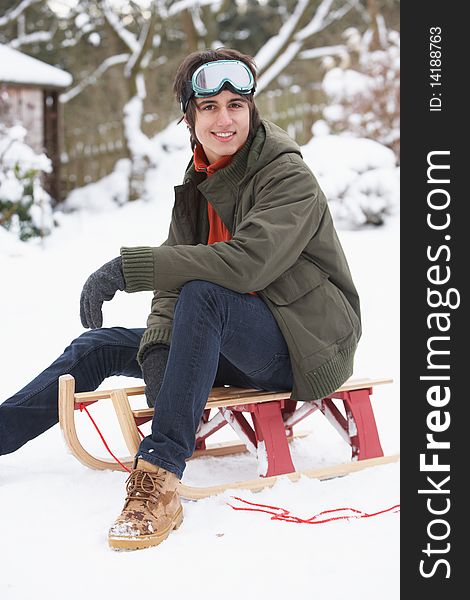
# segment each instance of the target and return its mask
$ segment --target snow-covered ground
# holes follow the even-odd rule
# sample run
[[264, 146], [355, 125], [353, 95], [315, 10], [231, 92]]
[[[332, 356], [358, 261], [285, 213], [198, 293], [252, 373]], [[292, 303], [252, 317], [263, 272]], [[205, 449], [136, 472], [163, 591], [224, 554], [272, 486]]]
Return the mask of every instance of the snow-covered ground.
[[[133, 553], [114, 553], [106, 547], [107, 528], [121, 510], [126, 473], [90, 471], [68, 454], [57, 426], [12, 455], [0, 457], [0, 599], [17, 600], [34, 597], [76, 600], [100, 595], [117, 600], [144, 594], [159, 597], [237, 600], [244, 598], [326, 598], [330, 600], [394, 600], [399, 598], [399, 515], [390, 513], [371, 518], [312, 525], [272, 521], [267, 514], [234, 511], [229, 505], [233, 491], [201, 501], [184, 503], [184, 525], [159, 547]], [[82, 284], [91, 272], [118, 254], [121, 245], [159, 245], [166, 237], [172, 204], [171, 187], [179, 182], [190, 155], [187, 147], [176, 146], [147, 177], [148, 199], [118, 208], [111, 198], [118, 196], [125, 165], [108, 179], [92, 187], [70, 199], [69, 206], [80, 206], [80, 211], [59, 215], [61, 224], [42, 245], [21, 244], [0, 227], [0, 269], [2, 284], [0, 299], [1, 339], [0, 402], [7, 398], [55, 358], [72, 339], [82, 333], [78, 307]], [[399, 452], [399, 222], [396, 213], [380, 228], [338, 231], [362, 300], [363, 334], [356, 357], [354, 377], [393, 377], [394, 384], [375, 388], [373, 403], [385, 455]], [[256, 494], [238, 490], [236, 495], [250, 501], [286, 508], [294, 515], [306, 518], [325, 510], [347, 506], [372, 513], [399, 504], [399, 464], [392, 464], [323, 482], [304, 478], [296, 484], [282, 479], [273, 488]], [[320, 414], [314, 414], [298, 428], [312, 433], [293, 444], [294, 462], [299, 469], [348, 461], [348, 448]], [[192, 460], [184, 476], [188, 483], [206, 484], [256, 477], [256, 465], [250, 456], [242, 456]], [[145, 293], [130, 295], [121, 293], [104, 306], [104, 326], [144, 326], [152, 295]], [[91, 408], [114, 451], [125, 453], [110, 406]], [[85, 416], [79, 414], [79, 431], [89, 449], [104, 457], [105, 452]], [[141, 384], [140, 380], [111, 378], [102, 387]], [[314, 171], [311, 154], [305, 156]], [[223, 429], [218, 439], [227, 439]], [[84, 203], [94, 209], [83, 210]]]

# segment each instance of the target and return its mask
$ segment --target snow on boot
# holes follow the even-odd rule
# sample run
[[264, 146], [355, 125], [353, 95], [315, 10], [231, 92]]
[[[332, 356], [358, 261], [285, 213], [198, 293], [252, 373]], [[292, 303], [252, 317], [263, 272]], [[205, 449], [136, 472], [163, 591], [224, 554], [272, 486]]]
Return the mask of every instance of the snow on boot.
[[126, 482], [127, 497], [121, 514], [110, 528], [108, 538], [109, 545], [112, 549], [121, 550], [130, 550], [146, 548], [157, 545], [166, 539], [173, 529], [177, 529], [181, 525], [183, 518], [183, 510], [177, 490], [179, 481], [176, 475], [146, 461], [139, 459], [136, 467], [131, 473]]

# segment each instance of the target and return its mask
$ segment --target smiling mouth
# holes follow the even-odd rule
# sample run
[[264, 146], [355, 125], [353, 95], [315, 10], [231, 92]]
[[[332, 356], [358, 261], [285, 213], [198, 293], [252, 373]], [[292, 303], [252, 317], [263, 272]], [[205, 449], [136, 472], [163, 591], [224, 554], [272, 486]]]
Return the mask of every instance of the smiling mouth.
[[232, 138], [235, 134], [235, 132], [212, 132], [212, 133], [217, 139], [222, 140], [227, 140]]

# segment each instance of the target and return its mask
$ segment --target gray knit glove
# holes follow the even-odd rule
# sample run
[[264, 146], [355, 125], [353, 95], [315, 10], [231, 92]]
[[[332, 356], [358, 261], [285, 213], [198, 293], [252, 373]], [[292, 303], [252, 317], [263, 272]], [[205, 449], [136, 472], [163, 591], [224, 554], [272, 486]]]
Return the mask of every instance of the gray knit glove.
[[145, 391], [147, 403], [149, 407], [154, 407], [156, 398], [159, 392], [165, 372], [169, 353], [169, 346], [159, 343], [152, 346], [144, 353], [141, 366], [144, 380], [146, 385]]
[[105, 264], [89, 276], [82, 289], [80, 301], [80, 316], [83, 327], [94, 329], [102, 327], [103, 320], [102, 313], [102, 305], [104, 301], [112, 300], [117, 290], [125, 290], [125, 282], [122, 270], [122, 264], [120, 256]]

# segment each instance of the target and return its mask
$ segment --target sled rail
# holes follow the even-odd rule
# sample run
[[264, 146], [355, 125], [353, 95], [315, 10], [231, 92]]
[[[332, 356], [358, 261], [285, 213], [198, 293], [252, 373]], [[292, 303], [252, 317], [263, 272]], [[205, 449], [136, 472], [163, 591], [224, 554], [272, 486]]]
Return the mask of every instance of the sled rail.
[[[245, 397], [257, 397], [268, 396], [271, 400], [275, 395], [284, 398], [291, 395], [289, 392], [265, 392], [249, 388], [239, 388], [233, 387], [227, 388], [224, 387], [220, 388], [214, 388], [209, 396], [208, 403], [212, 402], [216, 398], [221, 400], [225, 398], [230, 399]], [[347, 391], [380, 385], [393, 383], [393, 379], [389, 378], [375, 379], [361, 378], [363, 379], [349, 380], [338, 389], [337, 392]], [[88, 392], [82, 392], [74, 393], [74, 397], [77, 402], [82, 401], [86, 402], [95, 400], [110, 399], [115, 389], [109, 390], [100, 390]], [[145, 394], [145, 386], [134, 386], [136, 387], [122, 388], [127, 396], [141, 396]], [[61, 377], [73, 377], [68, 374]]]
[[[370, 400], [374, 387], [392, 383], [390, 378], [372, 379], [365, 378], [348, 381], [327, 397], [317, 400], [297, 402], [290, 399], [290, 391], [269, 392], [246, 388], [226, 387], [213, 388], [208, 398], [202, 419], [196, 434], [196, 447], [192, 458], [209, 455], [218, 456], [249, 451], [258, 459], [258, 479], [200, 488], [180, 484], [181, 496], [195, 500], [231, 488], [262, 489], [273, 484], [278, 476], [286, 475], [294, 481], [303, 475], [322, 479], [337, 476], [365, 468], [398, 460], [398, 455], [384, 457]], [[97, 469], [121, 470], [122, 466], [117, 462], [95, 457], [85, 449], [78, 438], [74, 418], [76, 410], [102, 400], [111, 400], [126, 444], [131, 455], [118, 459], [127, 468], [131, 468], [140, 443], [139, 425], [152, 420], [154, 412], [152, 408], [131, 409], [130, 397], [145, 395], [145, 387], [141, 386], [89, 392], [75, 392], [75, 380], [70, 374], [59, 377], [59, 420], [66, 444], [73, 455], [86, 466]], [[296, 471], [290, 454], [289, 443], [294, 437], [293, 426], [318, 410], [322, 413], [350, 446], [352, 462], [316, 470]], [[206, 445], [207, 438], [226, 425], [230, 426], [240, 438], [239, 443], [227, 443]], [[245, 413], [250, 413], [252, 425], [245, 417]]]

